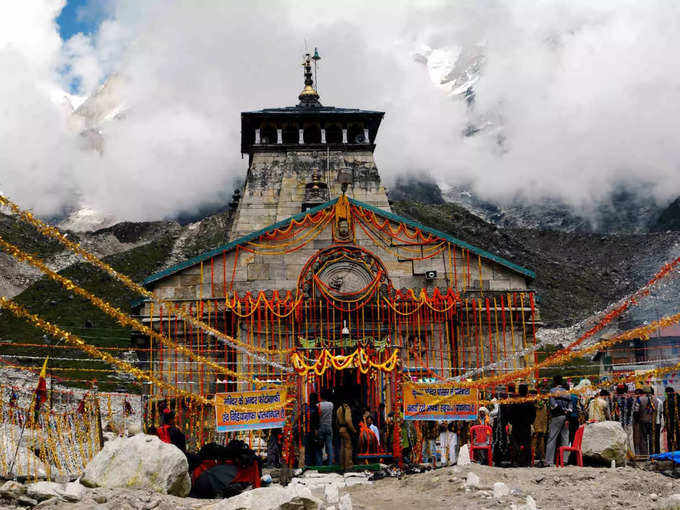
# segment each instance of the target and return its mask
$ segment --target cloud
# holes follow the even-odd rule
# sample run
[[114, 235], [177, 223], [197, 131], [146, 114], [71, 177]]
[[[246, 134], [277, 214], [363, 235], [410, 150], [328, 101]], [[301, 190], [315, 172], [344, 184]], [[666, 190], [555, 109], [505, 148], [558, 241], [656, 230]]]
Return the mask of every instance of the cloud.
[[[470, 181], [485, 198], [511, 198], [520, 194], [528, 200], [554, 196], [588, 209], [620, 183], [651, 189], [653, 198], [662, 202], [680, 194], [680, 156], [676, 148], [680, 121], [675, 111], [680, 103], [680, 66], [675, 54], [680, 45], [680, 9], [671, 2], [508, 1], [389, 3], [347, 2], [340, 6], [316, 2], [174, 2], [118, 0], [106, 4], [107, 17], [96, 32], [61, 41], [54, 21], [64, 1], [15, 2], [9, 15], [0, 16], [0, 91], [7, 100], [0, 112], [0, 190], [42, 214], [56, 214], [65, 208], [84, 204], [122, 219], [158, 219], [194, 209], [207, 202], [225, 200], [231, 193], [234, 179], [245, 176], [246, 162], [239, 155], [240, 111], [295, 103], [303, 81], [299, 61], [306, 44], [320, 48], [319, 90], [324, 104], [386, 110], [375, 157], [385, 179], [407, 172], [427, 171], [442, 182]], [[449, 54], [482, 61], [473, 107], [444, 93], [416, 53], [427, 54], [429, 48], [447, 49]], [[87, 123], [69, 115], [50, 98], [77, 82], [80, 94], [90, 94], [110, 76], [116, 77], [98, 118], [102, 150], [82, 150], [97, 133], [81, 134]], [[461, 136], [470, 125], [487, 127], [473, 137]], [[465, 67], [462, 59], [453, 68]]]

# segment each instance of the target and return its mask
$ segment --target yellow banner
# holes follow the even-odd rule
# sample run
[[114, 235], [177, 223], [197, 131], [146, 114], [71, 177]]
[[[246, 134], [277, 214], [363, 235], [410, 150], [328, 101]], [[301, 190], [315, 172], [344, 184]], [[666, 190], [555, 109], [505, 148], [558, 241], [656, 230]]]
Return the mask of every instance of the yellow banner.
[[216, 431], [221, 432], [275, 428], [283, 428], [285, 421], [286, 388], [281, 388], [276, 389], [241, 392], [221, 393], [215, 394]]
[[403, 388], [404, 398], [404, 420], [413, 420], [442, 421], [467, 420], [475, 420], [477, 416], [477, 405], [478, 395], [476, 389], [456, 387], [453, 383], [405, 383]]

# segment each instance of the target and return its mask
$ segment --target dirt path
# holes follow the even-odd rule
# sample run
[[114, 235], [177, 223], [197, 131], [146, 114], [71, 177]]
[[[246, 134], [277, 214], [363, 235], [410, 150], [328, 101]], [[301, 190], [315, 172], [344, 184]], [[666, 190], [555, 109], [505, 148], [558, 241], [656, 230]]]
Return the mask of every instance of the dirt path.
[[[476, 465], [462, 467], [450, 467], [404, 477], [400, 479], [390, 478], [377, 481], [371, 485], [354, 486], [345, 490], [351, 494], [354, 510], [398, 510], [410, 508], [433, 510], [457, 508], [494, 509], [498, 508], [509, 509], [514, 504], [519, 508], [526, 504], [528, 494], [534, 498], [537, 508], [567, 510], [605, 508], [650, 509], [661, 508], [661, 501], [670, 494], [680, 493], [680, 481], [657, 472], [628, 467], [612, 469], [569, 466], [565, 468], [498, 468]], [[493, 498], [493, 485], [497, 481], [507, 485], [512, 493], [499, 499]], [[479, 488], [465, 488], [464, 484], [470, 471], [479, 477]]]

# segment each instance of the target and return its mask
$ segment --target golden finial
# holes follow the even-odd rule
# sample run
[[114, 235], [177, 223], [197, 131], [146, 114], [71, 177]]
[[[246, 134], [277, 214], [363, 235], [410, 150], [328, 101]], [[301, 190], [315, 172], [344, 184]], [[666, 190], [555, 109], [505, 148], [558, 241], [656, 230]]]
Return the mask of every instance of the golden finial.
[[305, 86], [299, 97], [300, 102], [299, 106], [312, 107], [321, 105], [319, 101], [319, 95], [313, 86], [311, 66], [311, 57], [309, 53], [305, 53], [302, 64], [304, 68]]

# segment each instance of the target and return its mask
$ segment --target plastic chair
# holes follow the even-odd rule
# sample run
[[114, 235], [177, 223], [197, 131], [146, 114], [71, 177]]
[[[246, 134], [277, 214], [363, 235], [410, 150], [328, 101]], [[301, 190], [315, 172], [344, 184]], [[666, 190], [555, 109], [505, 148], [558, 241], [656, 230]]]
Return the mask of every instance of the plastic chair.
[[474, 454], [475, 450], [487, 450], [488, 465], [492, 467], [492, 430], [490, 426], [486, 425], [476, 425], [470, 428], [470, 437], [471, 441], [470, 450], [470, 455], [471, 461], [474, 461]]
[[574, 439], [572, 446], [562, 446], [558, 448], [558, 454], [557, 465], [559, 467], [564, 467], [564, 452], [576, 452], [577, 465], [581, 467], [583, 466], [583, 462], [581, 446], [585, 427], [586, 426], [582, 425], [578, 429], [575, 434]]

